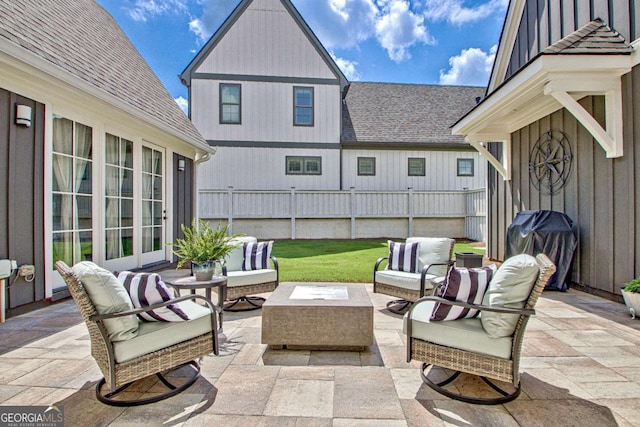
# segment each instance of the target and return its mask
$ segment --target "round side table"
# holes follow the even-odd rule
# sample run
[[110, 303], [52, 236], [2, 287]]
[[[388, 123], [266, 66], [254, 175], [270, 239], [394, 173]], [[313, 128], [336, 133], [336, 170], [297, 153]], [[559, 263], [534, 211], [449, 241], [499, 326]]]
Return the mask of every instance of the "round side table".
[[180, 294], [180, 290], [189, 290], [191, 294], [195, 294], [197, 289], [204, 289], [206, 297], [211, 301], [211, 289], [218, 286], [218, 302], [216, 305], [216, 310], [218, 313], [220, 328], [222, 331], [223, 319], [223, 304], [226, 298], [227, 282], [227, 277], [214, 275], [211, 280], [203, 281], [197, 281], [194, 276], [191, 276], [174, 279], [165, 280], [165, 283], [173, 287]]

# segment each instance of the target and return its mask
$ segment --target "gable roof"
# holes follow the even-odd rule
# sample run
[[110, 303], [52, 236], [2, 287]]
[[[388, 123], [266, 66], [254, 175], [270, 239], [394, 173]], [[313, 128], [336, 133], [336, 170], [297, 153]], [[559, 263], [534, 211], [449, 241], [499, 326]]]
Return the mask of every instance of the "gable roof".
[[[254, 0], [242, 0], [216, 32], [211, 37], [179, 76], [186, 86], [191, 86], [191, 77], [195, 69], [197, 69], [224, 37]], [[285, 8], [325, 62], [339, 81], [343, 94], [348, 86], [349, 82], [335, 62], [297, 10], [293, 5], [290, 0], [280, 0], [281, 4]]]
[[89, 87], [92, 95], [113, 104], [118, 101], [127, 105], [129, 112], [144, 120], [205, 151], [212, 151], [202, 136], [186, 116], [110, 14], [93, 0], [52, 0], [44, 1], [22, 0], [0, 0], [0, 15], [2, 22], [0, 29], [0, 50], [9, 50], [16, 47], [30, 53], [29, 58], [34, 58], [34, 62], [42, 61], [50, 66], [75, 86]]
[[404, 84], [382, 83], [352, 82], [344, 103], [342, 137], [342, 143], [421, 144], [437, 145], [442, 144], [458, 144], [466, 146], [463, 136], [452, 135], [450, 126], [461, 116], [476, 105], [476, 99], [484, 94], [484, 87]]
[[629, 54], [633, 52], [633, 49], [620, 34], [612, 29], [604, 23], [601, 18], [592, 21], [558, 41], [543, 50], [541, 54]]

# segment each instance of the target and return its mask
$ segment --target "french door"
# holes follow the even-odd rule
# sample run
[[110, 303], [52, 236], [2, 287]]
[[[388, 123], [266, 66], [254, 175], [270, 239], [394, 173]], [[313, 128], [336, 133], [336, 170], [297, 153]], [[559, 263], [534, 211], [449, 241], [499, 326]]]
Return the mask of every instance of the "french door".
[[165, 212], [165, 190], [166, 186], [165, 177], [165, 158], [164, 149], [146, 143], [142, 147], [142, 165], [141, 169], [142, 191], [141, 201], [142, 205], [141, 226], [141, 266], [165, 260], [166, 247]]

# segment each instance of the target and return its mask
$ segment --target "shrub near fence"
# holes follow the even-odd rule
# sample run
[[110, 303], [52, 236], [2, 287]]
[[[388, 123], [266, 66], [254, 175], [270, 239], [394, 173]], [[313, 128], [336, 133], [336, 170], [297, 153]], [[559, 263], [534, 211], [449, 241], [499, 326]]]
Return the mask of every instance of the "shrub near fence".
[[263, 238], [298, 239], [326, 238], [347, 239], [393, 237], [401, 238], [413, 235], [437, 236], [469, 239], [481, 241], [485, 240], [486, 226], [486, 193], [485, 189], [456, 191], [360, 191], [353, 189], [346, 191], [305, 191], [293, 189], [286, 191], [253, 191], [230, 189], [226, 190], [199, 190], [198, 211], [200, 219], [211, 221], [226, 221], [232, 224], [232, 232], [253, 235]]

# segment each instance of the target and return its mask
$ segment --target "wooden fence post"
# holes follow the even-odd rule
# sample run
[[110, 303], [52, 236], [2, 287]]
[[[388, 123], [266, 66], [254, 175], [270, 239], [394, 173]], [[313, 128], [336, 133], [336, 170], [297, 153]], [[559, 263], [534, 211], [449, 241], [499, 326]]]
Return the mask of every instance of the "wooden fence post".
[[355, 204], [355, 187], [350, 187], [350, 204], [351, 226], [351, 238], [353, 241], [356, 237], [356, 228], [355, 213], [356, 215], [355, 209], [356, 211]]
[[411, 237], [413, 234], [413, 188], [409, 187], [407, 192], [408, 198], [407, 208], [408, 210], [408, 233], [407, 237]]
[[291, 226], [291, 236], [292, 240], [296, 240], [296, 200], [295, 187], [291, 187], [290, 200], [290, 204]]
[[228, 190], [228, 216], [227, 220], [229, 225], [228, 233], [233, 235], [233, 187], [229, 185]]

